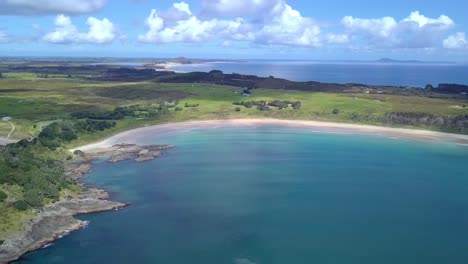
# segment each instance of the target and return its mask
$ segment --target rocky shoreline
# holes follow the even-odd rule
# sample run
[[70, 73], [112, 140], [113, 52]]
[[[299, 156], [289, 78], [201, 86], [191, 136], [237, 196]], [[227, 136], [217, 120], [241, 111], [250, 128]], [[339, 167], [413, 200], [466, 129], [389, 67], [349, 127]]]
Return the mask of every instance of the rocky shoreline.
[[59, 201], [36, 210], [36, 216], [25, 224], [22, 231], [8, 237], [3, 242], [0, 246], [0, 264], [7, 263], [18, 259], [24, 254], [41, 248], [48, 245], [52, 242], [63, 237], [73, 231], [86, 227], [89, 223], [74, 218], [75, 215], [115, 210], [123, 208], [130, 204], [111, 201], [108, 193], [103, 190], [85, 187], [79, 180], [92, 169], [92, 163], [98, 159], [105, 158], [109, 162], [113, 163], [128, 160], [133, 160], [137, 162], [143, 162], [158, 158], [162, 155], [162, 151], [174, 147], [169, 145], [156, 145], [142, 146], [131, 144], [121, 144], [105, 149], [90, 150], [89, 152], [75, 151], [75, 157], [65, 163], [65, 176], [69, 181], [78, 183], [84, 189], [79, 193], [67, 193], [65, 198]]

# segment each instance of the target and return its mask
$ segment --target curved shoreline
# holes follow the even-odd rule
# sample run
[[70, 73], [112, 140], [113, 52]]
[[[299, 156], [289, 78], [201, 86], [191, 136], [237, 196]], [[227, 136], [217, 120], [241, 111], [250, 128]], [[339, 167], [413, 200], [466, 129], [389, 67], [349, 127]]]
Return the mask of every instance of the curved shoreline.
[[117, 144], [128, 143], [137, 143], [136, 139], [145, 137], [155, 133], [164, 133], [190, 129], [230, 127], [245, 127], [268, 126], [278, 126], [307, 129], [313, 132], [353, 134], [364, 134], [380, 136], [398, 137], [421, 140], [442, 141], [452, 142], [464, 145], [468, 144], [468, 135], [448, 133], [417, 129], [397, 128], [378, 126], [318, 121], [296, 120], [266, 119], [226, 119], [224, 120], [214, 120], [192, 121], [180, 122], [163, 124], [133, 129], [114, 135], [101, 141], [74, 148], [70, 151], [80, 150], [90, 152], [105, 149]]
[[[173, 147], [168, 145], [151, 146], [158, 148], [147, 152], [150, 156], [142, 154], [140, 147], [131, 145], [118, 145], [120, 144], [137, 143], [138, 139], [142, 139], [154, 134], [177, 132], [195, 129], [231, 127], [248, 127], [277, 126], [306, 129], [312, 133], [325, 133], [370, 135], [388, 137], [408, 138], [417, 140], [444, 141], [468, 145], [468, 135], [454, 134], [424, 130], [397, 128], [329, 122], [293, 120], [267, 119], [228, 119], [220, 120], [191, 121], [156, 125], [129, 130], [110, 137], [99, 142], [82, 146], [70, 151], [81, 150], [93, 156], [107, 155], [114, 152], [118, 154], [115, 159], [110, 157], [109, 162], [117, 162], [123, 160], [136, 158], [135, 161], [142, 162], [160, 156], [159, 150]], [[0, 250], [0, 263], [11, 261], [19, 258], [25, 253], [36, 250], [68, 234], [72, 231], [83, 228], [86, 224], [85, 222], [75, 219], [73, 215], [94, 212], [99, 212], [119, 209], [127, 206], [128, 204], [109, 201], [109, 195], [105, 191], [94, 189], [89, 189], [80, 196], [72, 200], [63, 201], [47, 206], [43, 213], [27, 226], [25, 230], [16, 235], [4, 244], [4, 251]], [[90, 163], [92, 159], [78, 160], [75, 167], [71, 167], [71, 171], [78, 174], [78, 180], [91, 169]], [[128, 149], [123, 151], [131, 154], [121, 156], [120, 149]], [[32, 236], [38, 229], [40, 236]], [[6, 245], [10, 250], [5, 250]]]

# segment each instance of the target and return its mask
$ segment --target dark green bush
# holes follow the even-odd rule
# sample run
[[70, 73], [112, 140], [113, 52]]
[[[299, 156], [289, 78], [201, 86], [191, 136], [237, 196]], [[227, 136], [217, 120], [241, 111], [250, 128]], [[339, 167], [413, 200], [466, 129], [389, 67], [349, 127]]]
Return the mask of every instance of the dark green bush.
[[263, 111], [270, 111], [271, 109], [266, 105], [258, 105], [257, 108], [258, 110]]
[[13, 206], [14, 208], [20, 211], [24, 211], [28, 209], [28, 205], [24, 200], [20, 200], [15, 202], [14, 201]]
[[86, 154], [82, 151], [80, 150], [76, 150], [72, 153], [75, 155], [79, 156], [83, 156]]
[[293, 108], [297, 110], [301, 108], [302, 107], [302, 103], [299, 101], [295, 102], [292, 104], [292, 106]]
[[0, 191], [0, 202], [1, 202], [5, 201], [8, 197], [6, 193], [2, 191]]
[[[43, 203], [43, 197], [40, 190], [34, 188], [34, 189], [27, 189], [24, 195], [24, 201], [29, 205], [32, 207], [38, 207], [42, 205]], [[52, 191], [54, 190], [50, 190], [48, 191]]]
[[200, 106], [198, 105], [200, 104], [195, 104], [185, 103], [185, 107], [188, 108], [192, 108]]

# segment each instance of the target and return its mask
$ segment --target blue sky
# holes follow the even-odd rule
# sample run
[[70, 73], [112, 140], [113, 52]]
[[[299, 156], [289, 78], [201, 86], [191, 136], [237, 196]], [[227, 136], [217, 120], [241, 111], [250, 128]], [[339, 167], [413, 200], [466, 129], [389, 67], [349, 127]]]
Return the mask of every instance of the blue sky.
[[468, 2], [457, 0], [435, 1], [411, 0], [378, 1], [362, 0], [358, 1], [330, 0], [325, 1], [295, 0], [201, 0], [193, 1], [137, 0], [0, 0], [0, 56], [88, 56], [133, 57], [171, 57], [180, 56], [200, 58], [321, 59], [377, 59], [383, 57], [401, 59], [446, 60], [468, 62]]

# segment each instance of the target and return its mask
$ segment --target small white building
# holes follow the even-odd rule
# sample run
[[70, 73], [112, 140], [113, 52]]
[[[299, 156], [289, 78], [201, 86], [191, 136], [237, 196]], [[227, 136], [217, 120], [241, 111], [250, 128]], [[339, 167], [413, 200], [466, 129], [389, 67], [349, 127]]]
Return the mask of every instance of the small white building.
[[7, 117], [3, 117], [2, 120], [3, 121], [10, 121], [14, 118], [8, 116]]

